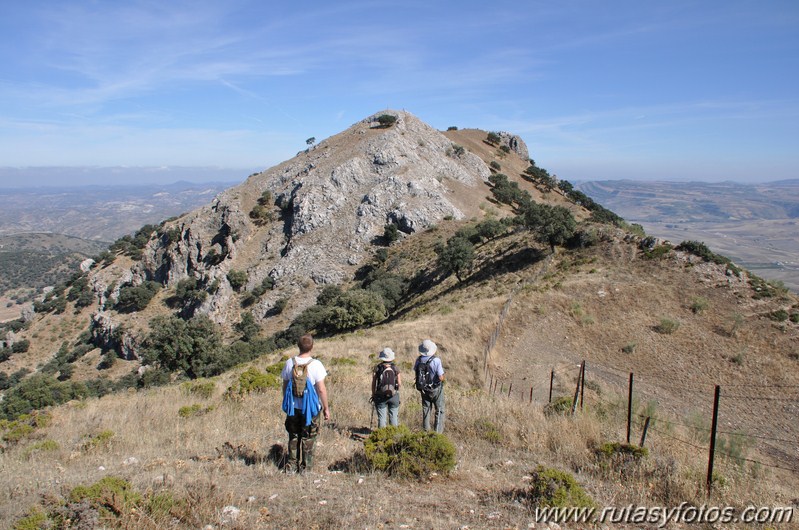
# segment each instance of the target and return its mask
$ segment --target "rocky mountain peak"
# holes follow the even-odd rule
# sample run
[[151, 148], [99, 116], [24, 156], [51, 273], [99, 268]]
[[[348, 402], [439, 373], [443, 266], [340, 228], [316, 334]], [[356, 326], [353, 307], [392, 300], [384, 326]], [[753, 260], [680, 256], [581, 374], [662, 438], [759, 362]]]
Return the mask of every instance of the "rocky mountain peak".
[[[220, 194], [211, 203], [166, 225], [163, 232], [173, 234], [150, 242], [141, 261], [134, 265], [132, 283], [152, 279], [171, 285], [190, 276], [215, 289], [198, 310], [219, 322], [237, 318], [241, 308], [233, 300], [234, 289], [229, 280], [230, 271], [246, 272], [246, 290], [253, 289], [269, 277], [275, 286], [252, 307], [255, 318], [263, 318], [280, 298], [292, 297], [291, 310], [295, 313], [313, 302], [320, 287], [349, 280], [357, 267], [371, 260], [387, 224], [394, 223], [405, 235], [420, 231], [446, 218], [461, 219], [472, 215], [486, 194], [485, 184], [491, 172], [483, 160], [406, 111], [387, 110], [361, 120], [346, 130], [300, 152], [294, 158], [248, 178], [245, 182]], [[502, 132], [502, 140], [514, 153], [528, 153], [520, 138]], [[378, 120], [383, 114], [396, 118], [393, 124], [385, 125]]]

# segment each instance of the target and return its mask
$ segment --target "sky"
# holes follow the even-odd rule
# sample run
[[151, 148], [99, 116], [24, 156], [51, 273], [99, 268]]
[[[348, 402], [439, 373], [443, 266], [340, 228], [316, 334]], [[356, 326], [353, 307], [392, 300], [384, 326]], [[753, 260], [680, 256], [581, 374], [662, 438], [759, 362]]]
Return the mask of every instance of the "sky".
[[[239, 170], [242, 178], [295, 156], [311, 137], [322, 140], [383, 109], [407, 110], [435, 128], [475, 128], [519, 134], [538, 165], [569, 181], [604, 179], [733, 181], [752, 182], [799, 178], [799, 3], [794, 0], [618, 1], [614, 0], [436, 1], [432, 0], [307, 2], [170, 0], [31, 0], [3, 3], [0, 21], [0, 167], [203, 167], [201, 179], [227, 180]], [[0, 172], [0, 186], [18, 186], [21, 172]], [[131, 172], [117, 172], [102, 183], [130, 184]]]

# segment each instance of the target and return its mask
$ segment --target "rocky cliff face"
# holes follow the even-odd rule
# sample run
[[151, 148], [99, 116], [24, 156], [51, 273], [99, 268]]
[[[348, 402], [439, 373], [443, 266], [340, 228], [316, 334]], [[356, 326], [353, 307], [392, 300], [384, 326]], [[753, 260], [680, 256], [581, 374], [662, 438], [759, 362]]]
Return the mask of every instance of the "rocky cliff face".
[[[313, 302], [320, 286], [348, 281], [356, 267], [372, 259], [376, 239], [382, 236], [386, 224], [393, 223], [406, 235], [421, 230], [450, 216], [457, 219], [464, 218], [464, 201], [473, 204], [486, 194], [481, 188], [491, 172], [479, 157], [454, 144], [442, 134], [407, 112], [385, 111], [398, 119], [391, 127], [380, 127], [376, 114], [301, 153], [294, 158], [261, 173], [252, 175], [243, 183], [220, 194], [209, 204], [165, 225], [164, 234], [147, 245], [142, 259], [133, 266], [130, 282], [135, 284], [151, 278], [170, 286], [191, 276], [213, 291], [198, 310], [218, 322], [237, 317], [242, 308], [232, 302], [234, 291], [228, 278], [230, 271], [246, 272], [246, 290], [251, 290], [269, 276], [276, 285], [253, 308], [254, 316], [262, 318], [280, 297], [292, 296], [291, 310], [295, 313]], [[502, 138], [515, 153], [528, 153], [525, 144], [517, 137], [506, 134]], [[467, 201], [463, 199], [463, 190], [471, 190], [476, 194]]]

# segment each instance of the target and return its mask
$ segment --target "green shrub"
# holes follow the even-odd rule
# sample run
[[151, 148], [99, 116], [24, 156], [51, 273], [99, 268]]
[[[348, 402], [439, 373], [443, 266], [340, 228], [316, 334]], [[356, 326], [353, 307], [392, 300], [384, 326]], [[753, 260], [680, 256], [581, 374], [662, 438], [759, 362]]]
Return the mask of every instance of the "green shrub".
[[213, 394], [216, 388], [216, 384], [214, 381], [205, 379], [197, 379], [199, 380], [184, 382], [181, 386], [182, 391], [187, 395], [192, 395], [198, 397], [207, 399], [213, 396]]
[[673, 248], [670, 244], [666, 243], [661, 245], [655, 246], [651, 248], [643, 248], [643, 254], [645, 259], [663, 259]]
[[377, 120], [381, 127], [386, 128], [391, 127], [397, 121], [397, 117], [392, 115], [387, 114], [383, 114], [378, 116]]
[[157, 518], [167, 517], [173, 509], [181, 504], [180, 500], [176, 500], [172, 492], [168, 491], [162, 491], [148, 496], [145, 501], [145, 508], [148, 513]]
[[333, 366], [354, 366], [358, 364], [356, 360], [348, 357], [337, 357], [331, 359], [330, 364]]
[[632, 342], [627, 344], [621, 348], [621, 351], [626, 354], [630, 354], [634, 353], [637, 344]]
[[269, 371], [265, 373], [254, 367], [250, 367], [240, 375], [237, 381], [226, 390], [226, 398], [231, 399], [239, 399], [254, 392], [259, 393], [263, 392], [271, 388], [280, 388], [282, 385], [282, 380], [279, 376], [279, 369], [276, 374]]
[[227, 273], [227, 279], [231, 286], [235, 291], [239, 291], [248, 281], [248, 274], [244, 271], [232, 270]]
[[376, 470], [382, 471], [390, 475], [408, 478], [424, 478], [433, 473], [447, 473], [455, 468], [455, 447], [445, 435], [430, 431], [411, 431], [405, 426], [389, 426], [374, 431], [364, 443], [366, 459], [372, 466]]
[[178, 413], [179, 417], [183, 418], [187, 418], [204, 414], [212, 410], [214, 408], [212, 407], [203, 408], [200, 404], [191, 404], [193, 405], [180, 407]]
[[111, 430], [104, 430], [95, 435], [85, 435], [86, 440], [85, 440], [81, 447], [85, 451], [89, 451], [99, 447], [108, 448], [110, 444], [110, 440], [114, 437], [115, 433]]
[[259, 203], [255, 205], [249, 213], [249, 216], [253, 221], [255, 225], [262, 226], [274, 220], [276, 216], [270, 206], [266, 206]]
[[134, 490], [131, 483], [121, 478], [111, 476], [107, 476], [90, 486], [81, 485], [74, 488], [68, 493], [68, 500], [73, 503], [79, 503], [85, 500], [94, 506], [108, 510], [115, 514], [119, 514], [128, 509], [135, 506], [141, 502], [141, 495]]
[[396, 223], [390, 223], [385, 225], [384, 229], [383, 238], [387, 244], [391, 244], [399, 239], [399, 229]]
[[217, 325], [205, 316], [197, 316], [187, 321], [175, 316], [158, 316], [150, 321], [150, 332], [145, 339], [142, 351], [143, 364], [159, 366], [162, 372], [181, 372], [192, 378], [213, 376], [232, 366], [222, 345], [222, 339]]
[[547, 404], [544, 408], [544, 413], [548, 416], [570, 414], [573, 404], [573, 398], [568, 396], [562, 396]]
[[691, 311], [695, 314], [699, 314], [706, 310], [708, 306], [708, 300], [703, 297], [695, 297], [692, 301], [689, 307]]
[[671, 334], [677, 331], [680, 325], [679, 321], [674, 320], [666, 318], [662, 318], [659, 324], [655, 326], [655, 331], [662, 334]]
[[15, 444], [28, 437], [34, 432], [34, 427], [27, 423], [23, 423], [18, 421], [12, 423], [9, 429], [3, 434], [2, 439], [4, 441], [11, 444]]
[[23, 454], [24, 458], [28, 458], [35, 452], [52, 452], [56, 451], [60, 449], [60, 445], [54, 440], [50, 439], [46, 439], [41, 441], [37, 442], [26, 448]]
[[528, 493], [528, 499], [533, 506], [542, 507], [590, 507], [595, 506], [594, 502], [577, 482], [571, 474], [563, 471], [539, 466], [532, 474], [531, 484]]
[[475, 421], [474, 425], [479, 437], [493, 444], [499, 444], [502, 438], [501, 434], [496, 424], [486, 419], [479, 419]]
[[282, 297], [276, 301], [273, 307], [274, 314], [282, 314], [288, 305], [290, 301], [289, 297]]
[[30, 346], [30, 341], [24, 339], [13, 343], [11, 347], [11, 353], [24, 353], [28, 351]]
[[769, 318], [775, 321], [779, 322], [783, 322], [788, 320], [789, 316], [788, 312], [783, 309], [779, 309], [769, 314]]
[[596, 452], [598, 457], [611, 459], [620, 456], [626, 459], [639, 460], [648, 456], [648, 449], [646, 448], [630, 444], [615, 442], [607, 442], [600, 446]]
[[497, 171], [501, 170], [501, 166], [498, 162], [494, 161], [491, 161], [489, 164], [490, 168], [495, 170]]
[[120, 289], [119, 296], [116, 305], [116, 309], [121, 312], [135, 312], [145, 309], [154, 296], [157, 294], [161, 287], [159, 283], [152, 281], [144, 281], [141, 285], [135, 286], [125, 286]]
[[13, 530], [39, 530], [47, 527], [48, 518], [46, 514], [35, 507], [30, 514], [18, 520], [12, 527]]

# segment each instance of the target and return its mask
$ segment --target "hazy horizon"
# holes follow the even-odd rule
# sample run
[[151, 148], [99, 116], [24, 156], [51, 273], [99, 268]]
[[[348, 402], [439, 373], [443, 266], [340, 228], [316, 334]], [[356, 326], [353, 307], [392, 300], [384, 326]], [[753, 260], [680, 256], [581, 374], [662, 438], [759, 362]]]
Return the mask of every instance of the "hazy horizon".
[[[0, 189], [48, 188], [94, 186], [167, 186], [183, 182], [191, 184], [216, 183], [227, 183], [234, 185], [244, 181], [249, 175], [269, 168], [222, 168], [198, 166], [173, 166], [161, 167], [139, 166], [32, 166], [30, 167], [0, 167]], [[605, 178], [591, 178], [565, 179], [574, 184], [593, 181], [615, 181], [697, 183], [715, 183], [732, 182], [744, 185], [753, 185], [790, 180], [798, 178], [766, 178], [747, 180], [729, 178], [725, 179], [700, 178], [692, 177], [652, 178], [609, 177]]]

